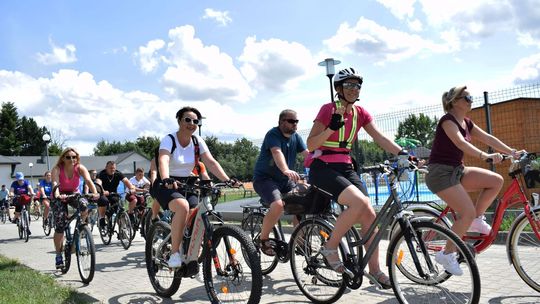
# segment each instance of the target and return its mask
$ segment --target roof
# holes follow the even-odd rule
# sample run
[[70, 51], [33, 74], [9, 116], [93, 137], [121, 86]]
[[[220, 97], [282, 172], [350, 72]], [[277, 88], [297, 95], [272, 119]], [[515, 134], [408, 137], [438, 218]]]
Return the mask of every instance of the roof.
[[19, 162], [11, 157], [7, 157], [7, 156], [0, 155], [0, 164], [19, 164]]

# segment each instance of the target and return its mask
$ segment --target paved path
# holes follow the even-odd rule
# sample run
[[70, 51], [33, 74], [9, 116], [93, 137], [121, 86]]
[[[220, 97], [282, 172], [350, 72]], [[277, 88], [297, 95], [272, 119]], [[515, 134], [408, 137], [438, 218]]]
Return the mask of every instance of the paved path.
[[[33, 234], [27, 244], [18, 239], [16, 226], [12, 224], [0, 225], [0, 254], [17, 259], [32, 268], [56, 278], [60, 283], [72, 286], [82, 293], [87, 293], [89, 302], [107, 303], [208, 303], [208, 299], [202, 282], [196, 279], [184, 279], [178, 292], [170, 299], [163, 299], [155, 295], [147, 276], [144, 259], [144, 240], [137, 235], [131, 248], [124, 250], [119, 243], [113, 241], [111, 245], [103, 246], [95, 230], [94, 235], [97, 252], [97, 270], [93, 281], [87, 286], [81, 283], [76, 266], [71, 268], [67, 274], [61, 275], [54, 270], [54, 259], [52, 237], [44, 237], [39, 221], [31, 224]], [[511, 304], [540, 303], [540, 294], [525, 285], [507, 262], [504, 245], [494, 245], [477, 258], [482, 277], [482, 292], [481, 303], [498, 304]], [[276, 270], [264, 279], [264, 288], [261, 303], [310, 303], [298, 289], [292, 277], [289, 264], [280, 264]], [[379, 291], [366, 283], [359, 290], [349, 291], [340, 299], [338, 303], [397, 303], [391, 291]], [[385, 242], [381, 247], [384, 255]]]

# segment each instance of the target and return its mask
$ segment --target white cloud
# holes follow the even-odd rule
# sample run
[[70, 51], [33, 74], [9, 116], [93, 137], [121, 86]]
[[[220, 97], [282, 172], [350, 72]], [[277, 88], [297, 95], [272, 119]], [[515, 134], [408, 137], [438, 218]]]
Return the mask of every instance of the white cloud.
[[410, 30], [414, 32], [419, 32], [423, 30], [423, 26], [422, 22], [418, 19], [408, 19], [407, 22], [407, 24]]
[[135, 57], [139, 59], [140, 68], [144, 73], [148, 73], [156, 70], [160, 62], [160, 58], [157, 52], [165, 46], [165, 42], [160, 39], [150, 40], [145, 46], [139, 46], [139, 52], [135, 53]]
[[232, 22], [232, 20], [229, 16], [229, 12], [227, 11], [218, 11], [210, 8], [206, 8], [205, 10], [205, 14], [203, 15], [203, 19], [210, 19], [216, 21], [219, 25], [224, 26], [225, 26]]
[[407, 17], [412, 17], [414, 13], [414, 4], [417, 0], [377, 0], [377, 2], [381, 3], [381, 4], [389, 9], [391, 13], [399, 19], [403, 19]]
[[242, 53], [239, 57], [239, 61], [243, 63], [241, 70], [247, 80], [258, 88], [265, 88], [277, 92], [293, 88], [316, 68], [316, 62], [311, 53], [305, 46], [295, 42], [289, 42], [278, 39], [272, 39], [257, 41], [255, 37], [248, 37], [245, 41], [245, 45]]
[[228, 54], [224, 53], [215, 45], [206, 46], [200, 39], [195, 37], [195, 30], [190, 24], [169, 30], [169, 41], [167, 45], [167, 56], [163, 59], [168, 65], [162, 79], [166, 91], [175, 98], [198, 101], [212, 99], [221, 103], [238, 102], [244, 102], [253, 97], [255, 93], [248, 85], [246, 81], [234, 64], [233, 60]]
[[324, 41], [324, 43], [329, 50], [343, 54], [348, 54], [365, 55], [375, 58], [377, 64], [383, 64], [388, 61], [391, 62], [399, 61], [420, 54], [425, 51], [445, 53], [452, 51], [451, 47], [444, 43], [438, 44], [425, 39], [418, 35], [387, 28], [378, 24], [371, 20], [361, 17], [354, 27], [346, 23], [342, 23], [334, 36]]
[[522, 59], [517, 63], [512, 73], [512, 76], [516, 84], [527, 82], [532, 82], [536, 81], [536, 82], [540, 81], [540, 53], [538, 53]]
[[63, 47], [56, 46], [52, 40], [53, 39], [49, 39], [49, 44], [52, 49], [51, 53], [37, 53], [36, 57], [39, 62], [46, 65], [63, 64], [76, 62], [77, 60], [75, 53], [76, 53], [76, 47], [72, 44], [67, 44]]

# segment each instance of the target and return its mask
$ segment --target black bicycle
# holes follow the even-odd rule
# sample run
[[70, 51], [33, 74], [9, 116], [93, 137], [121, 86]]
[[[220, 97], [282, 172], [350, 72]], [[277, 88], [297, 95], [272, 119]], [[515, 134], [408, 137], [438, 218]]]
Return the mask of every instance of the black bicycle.
[[21, 209], [20, 214], [17, 225], [18, 231], [19, 239], [24, 239], [27, 243], [31, 234], [30, 227], [30, 214], [27, 209], [27, 205], [31, 202], [24, 203], [22, 199], [24, 198], [24, 201], [31, 200], [31, 196], [24, 194], [22, 195], [17, 195], [10, 197], [11, 202], [18, 200], [21, 205]]
[[[63, 250], [64, 267], [60, 268], [63, 274], [67, 273], [70, 268], [71, 262], [71, 254], [75, 253], [77, 258], [77, 262], [79, 274], [83, 283], [87, 284], [91, 282], [94, 276], [95, 270], [95, 246], [91, 230], [88, 226], [85, 221], [82, 221], [80, 210], [81, 205], [87, 202], [87, 199], [91, 199], [94, 197], [90, 194], [84, 194], [75, 193], [66, 196], [66, 200], [75, 200], [77, 203], [77, 207], [72, 215], [68, 217], [64, 231], [65, 241], [64, 239]], [[63, 202], [56, 200], [55, 203], [63, 204]], [[71, 229], [71, 223], [74, 221], [76, 222]]]
[[169, 268], [168, 262], [171, 252], [171, 226], [162, 220], [153, 224], [147, 234], [145, 253], [148, 276], [153, 287], [159, 296], [170, 297], [179, 289], [182, 278], [193, 277], [198, 273], [200, 262], [202, 264], [204, 283], [209, 298], [212, 303], [259, 303], [262, 291], [262, 275], [260, 267], [260, 261], [256, 249], [248, 235], [238, 227], [224, 224], [217, 213], [212, 208], [222, 192], [219, 190], [227, 184], [210, 185], [210, 181], [197, 181], [193, 184], [178, 185], [183, 189], [199, 195], [199, 203], [196, 208], [192, 209], [191, 215], [187, 221], [182, 247], [184, 264], [178, 268]]
[[149, 212], [151, 215], [151, 208], [147, 207], [147, 203], [150, 197], [149, 191], [143, 191], [141, 192], [136, 192], [135, 195], [138, 196], [143, 197], [143, 203], [139, 204], [138, 202], [134, 209], [132, 225], [133, 227], [133, 232], [131, 236], [131, 240], [133, 240], [135, 236], [137, 231], [139, 231], [141, 236], [144, 237], [146, 232], [144, 222], [146, 216]]
[[116, 201], [118, 203], [113, 203], [107, 207], [105, 219], [105, 224], [103, 227], [99, 227], [99, 231], [101, 239], [104, 245], [109, 245], [111, 242], [112, 236], [116, 233], [124, 249], [128, 249], [131, 245], [133, 230], [128, 214], [125, 210], [123, 205], [123, 201], [120, 200], [120, 195], [116, 193], [110, 193], [109, 197], [112, 197], [112, 201]]
[[[392, 193], [378, 213], [374, 222], [370, 227], [365, 227], [364, 239], [357, 241], [353, 235], [354, 226], [346, 233], [338, 247], [338, 253], [346, 268], [343, 274], [334, 270], [323, 256], [321, 250], [330, 237], [335, 224], [319, 217], [306, 218], [296, 227], [291, 236], [289, 252], [301, 252], [292, 256], [290, 262], [294, 279], [302, 293], [314, 303], [333, 303], [341, 297], [346, 288], [357, 289], [361, 287], [365, 275], [376, 286], [381, 287], [376, 278], [364, 271], [387, 228], [391, 226], [393, 219], [397, 220], [401, 228], [389, 242], [386, 261], [394, 294], [400, 303], [478, 303], [481, 291], [480, 278], [475, 260], [468, 246], [451, 230], [419, 218], [411, 218], [412, 212], [405, 211], [398, 196], [396, 183], [401, 173], [410, 168], [417, 167], [402, 157], [397, 168], [384, 164], [364, 168], [365, 171], [375, 170], [388, 176]], [[444, 249], [447, 242], [455, 246], [458, 261], [463, 272], [463, 276], [454, 276], [444, 270], [442, 266], [435, 262], [435, 254]], [[363, 255], [363, 247], [370, 238], [372, 242]], [[428, 243], [422, 236], [427, 234], [432, 236]]]

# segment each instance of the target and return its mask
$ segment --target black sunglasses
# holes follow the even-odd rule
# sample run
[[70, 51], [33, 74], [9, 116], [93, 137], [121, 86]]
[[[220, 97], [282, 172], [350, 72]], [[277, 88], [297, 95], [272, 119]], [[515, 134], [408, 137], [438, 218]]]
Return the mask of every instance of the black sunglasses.
[[473, 103], [473, 99], [471, 95], [463, 95], [465, 96], [461, 96], [456, 99], [464, 98], [468, 103]]
[[291, 124], [297, 124], [299, 121], [300, 120], [290, 119], [285, 119], [283, 120]]
[[187, 123], [196, 124], [194, 125], [199, 125], [200, 121], [199, 119], [193, 119], [189, 117], [184, 117], [183, 120]]
[[66, 154], [65, 159], [70, 160], [76, 160], [77, 158], [77, 156], [71, 156], [67, 155]]

